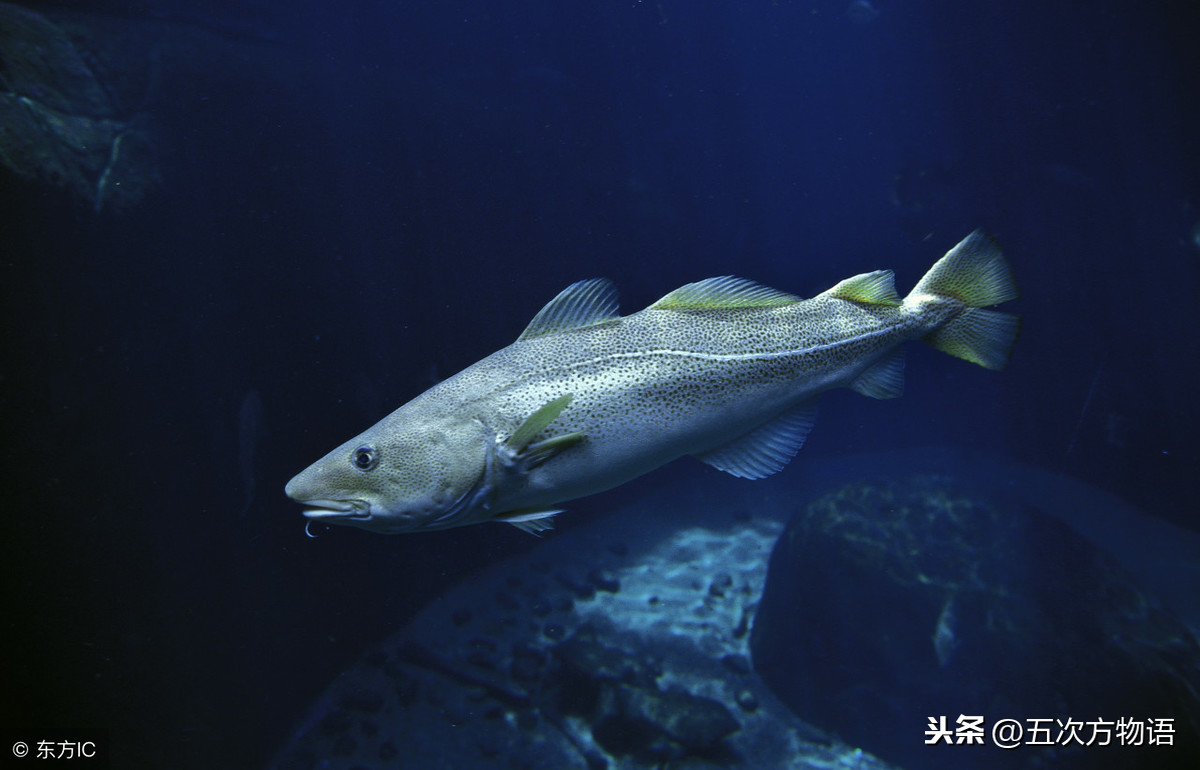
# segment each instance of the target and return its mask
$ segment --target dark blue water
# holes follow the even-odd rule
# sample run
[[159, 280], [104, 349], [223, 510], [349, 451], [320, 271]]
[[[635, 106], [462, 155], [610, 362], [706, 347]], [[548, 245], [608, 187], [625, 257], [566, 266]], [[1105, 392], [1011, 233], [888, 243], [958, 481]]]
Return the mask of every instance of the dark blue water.
[[[55, 185], [0, 169], [4, 424], [4, 725], [108, 727], [127, 766], [233, 767], [262, 765], [304, 708], [336, 673], [466, 571], [537, 544], [522, 532], [489, 526], [394, 539], [341, 530], [311, 541], [282, 486], [299, 469], [425, 388], [513, 340], [539, 307], [569, 282], [598, 275], [616, 280], [629, 313], [685, 282], [730, 272], [806, 296], [863, 270], [894, 268], [902, 294], [948, 248], [977, 226], [995, 235], [1015, 268], [1025, 326], [1009, 368], [995, 374], [914, 346], [903, 400], [883, 403], [834, 393], [804, 452], [826, 455], [931, 444], [980, 447], [1096, 485], [1153, 514], [1195, 530], [1200, 342], [1194, 313], [1200, 276], [1200, 122], [1194, 105], [1200, 90], [1200, 13], [1192, 2], [874, 1], [875, 15], [842, 0], [747, 2], [146, 2], [76, 18], [69, 7], [38, 8], [100, 45], [147, 21], [187, 30], [189, 66], [164, 67], [140, 104], [123, 100], [117, 113], [152, 123], [158, 180], [140, 201], [113, 211]], [[124, 45], [131, 70], [147, 71], [154, 35], [143, 29]], [[620, 501], [620, 493], [575, 504], [561, 526]], [[98, 76], [119, 80], [121, 67], [94, 65]], [[695, 473], [682, 462], [659, 474]]]

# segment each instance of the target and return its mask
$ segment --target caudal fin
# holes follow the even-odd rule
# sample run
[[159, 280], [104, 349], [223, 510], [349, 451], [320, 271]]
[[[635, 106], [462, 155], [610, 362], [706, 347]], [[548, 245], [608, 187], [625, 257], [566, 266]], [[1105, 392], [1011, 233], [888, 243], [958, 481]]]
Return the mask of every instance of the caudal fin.
[[913, 290], [913, 295], [932, 295], [952, 298], [968, 306], [962, 312], [925, 337], [924, 341], [941, 351], [991, 369], [1000, 369], [1006, 364], [1019, 331], [1020, 319], [1015, 315], [983, 308], [1005, 302], [1018, 296], [1010, 268], [996, 243], [981, 231], [977, 230], [965, 238], [930, 269]]

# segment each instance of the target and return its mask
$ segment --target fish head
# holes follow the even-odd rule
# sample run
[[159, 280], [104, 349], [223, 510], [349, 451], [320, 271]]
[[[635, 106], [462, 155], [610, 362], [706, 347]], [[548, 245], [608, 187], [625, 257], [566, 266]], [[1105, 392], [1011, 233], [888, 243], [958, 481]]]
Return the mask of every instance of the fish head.
[[364, 433], [342, 444], [289, 481], [284, 493], [303, 506], [305, 518], [322, 523], [345, 525], [385, 534], [440, 529], [472, 523], [487, 515], [489, 451], [490, 431], [478, 420], [455, 414], [415, 414], [402, 408]]

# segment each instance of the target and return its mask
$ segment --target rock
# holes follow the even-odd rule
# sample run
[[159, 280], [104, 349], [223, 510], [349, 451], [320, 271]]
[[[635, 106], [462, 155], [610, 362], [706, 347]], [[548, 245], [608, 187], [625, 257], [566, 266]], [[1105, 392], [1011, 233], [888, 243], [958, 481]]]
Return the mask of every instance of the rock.
[[384, 698], [381, 693], [371, 690], [359, 690], [342, 696], [339, 700], [339, 705], [344, 709], [371, 714], [376, 714], [381, 710], [384, 704]]
[[524, 644], [514, 646], [510, 666], [510, 675], [514, 681], [524, 684], [531, 684], [539, 681], [541, 676], [543, 664], [546, 658], [545, 653], [536, 648]]
[[520, 609], [520, 605], [517, 599], [510, 593], [506, 591], [498, 591], [494, 593], [493, 597], [497, 605], [509, 612], [516, 612]]
[[555, 574], [555, 579], [576, 598], [582, 600], [588, 600], [594, 598], [596, 592], [594, 586], [586, 580], [582, 580], [572, 573], [566, 571], [562, 571]]
[[723, 739], [739, 729], [741, 724], [724, 704], [677, 687], [662, 689], [656, 684], [661, 672], [661, 663], [646, 656], [604, 640], [590, 627], [584, 626], [574, 635], [554, 648], [553, 657], [558, 667], [550, 678], [548, 691], [557, 693], [554, 706], [559, 712], [582, 717], [593, 725], [592, 737], [609, 755], [633, 757], [636, 761], [663, 762], [714, 751]]
[[536, 594], [531, 597], [528, 607], [530, 614], [538, 618], [544, 618], [552, 614], [555, 610], [553, 603]]
[[539, 719], [536, 712], [529, 710], [521, 710], [517, 716], [517, 728], [523, 731], [531, 731], [537, 728], [539, 724]]
[[502, 741], [495, 736], [488, 735], [482, 738], [476, 742], [476, 746], [481, 756], [486, 759], [494, 759], [502, 754], [506, 748]]
[[671, 688], [661, 692], [655, 689], [622, 687], [619, 691], [625, 716], [645, 721], [679, 744], [685, 754], [700, 754], [713, 748], [723, 739], [739, 729], [740, 723], [723, 704], [715, 700], [695, 695], [679, 688]]
[[[158, 173], [152, 164], [133, 170], [123, 161], [150, 155], [150, 133], [142, 129], [148, 121], [118, 115], [110, 97], [65, 30], [42, 15], [14, 5], [0, 4], [0, 72], [4, 72], [4, 89], [0, 94], [0, 164], [18, 177], [39, 184], [63, 188], [99, 210], [127, 192], [116, 184], [115, 170], [140, 197], [144, 182]], [[148, 174], [144, 181], [137, 175]]]
[[[1058, 520], [1037, 510], [998, 503], [955, 488], [942, 478], [922, 477], [903, 482], [852, 486], [821, 498], [791, 520], [772, 553], [766, 586], [750, 633], [754, 669], [783, 702], [801, 717], [894, 763], [925, 768], [961, 767], [966, 760], [959, 751], [931, 751], [922, 740], [930, 716], [982, 715], [989, 720], [1045, 717], [1078, 720], [1174, 717], [1174, 744], [1196, 746], [1200, 738], [1200, 648], [1185, 627], [1144, 594], [1112, 559]], [[1018, 752], [978, 751], [968, 757], [972, 767], [1132, 767], [1151, 759], [1156, 767], [1173, 766], [1185, 752], [1150, 751], [1148, 756], [1099, 747], [1023, 746]]]
[[756, 711], [759, 707], [759, 703], [757, 697], [752, 691], [747, 689], [739, 692], [735, 698], [740, 708], [749, 713]]
[[593, 734], [597, 743], [613, 756], [629, 756], [640, 762], [668, 761], [690, 756], [704, 756], [716, 750], [721, 741], [739, 728], [740, 724], [724, 705], [717, 701], [692, 694], [677, 687], [662, 691], [652, 687], [619, 686], [606, 691], [597, 709]]
[[498, 644], [493, 640], [488, 638], [478, 637], [474, 637], [467, 643], [470, 649], [483, 652], [490, 654], [495, 654], [498, 650]]
[[602, 568], [595, 568], [589, 572], [588, 580], [597, 591], [601, 591], [609, 593], [617, 593], [620, 589], [620, 582], [614, 573], [610, 570]]
[[319, 727], [322, 732], [327, 735], [336, 735], [344, 733], [352, 727], [353, 721], [350, 715], [343, 711], [338, 710], [329, 713], [321, 721]]
[[736, 674], [742, 675], [746, 675], [750, 674], [752, 670], [750, 660], [744, 655], [731, 653], [723, 656], [721, 660], [726, 668]]
[[[767, 574], [766, 554], [783, 529], [783, 517], [734, 525], [723, 508], [710, 514], [719, 524], [681, 529], [677, 523], [662, 522], [661, 534], [630, 540], [626, 566], [603, 553], [604, 565], [622, 585], [617, 593], [596, 590], [587, 577], [605, 543], [622, 540], [632, 526], [617, 527], [618, 536], [596, 535], [584, 527], [545, 540], [538, 554], [543, 566], [531, 571], [524, 558], [506, 560], [436, 599], [403, 630], [372, 650], [387, 650], [382, 661], [361, 662], [339, 676], [299, 724], [271, 767], [283, 770], [315, 770], [319, 767], [470, 768], [625, 770], [756, 770], [780, 768], [854, 767], [858, 770], [893, 769], [797, 719], [776, 698], [765, 695], [758, 677], [749, 667], [747, 629]], [[365, 691], [383, 693], [386, 702], [377, 713], [353, 709], [345, 696]], [[522, 607], [515, 616], [496, 604], [496, 589], [512, 593]], [[333, 746], [345, 735], [359, 747], [353, 758], [335, 755]], [[541, 617], [538, 604], [566, 601], [568, 610]], [[457, 625], [451, 615], [460, 608], [474, 614], [468, 623]], [[331, 735], [320, 728], [329, 713], [345, 714], [330, 721]], [[635, 516], [637, 531], [644, 534], [647, 516]], [[702, 621], [691, 611], [707, 604]], [[916, 737], [921, 739], [924, 721], [917, 718]], [[724, 597], [709, 594], [714, 581]]]
[[608, 697], [600, 703], [597, 717], [591, 732], [594, 742], [609, 755], [615, 757], [629, 757], [639, 763], [664, 763], [679, 758], [681, 752], [667, 740], [661, 731], [649, 722], [625, 715], [621, 701], [616, 698], [616, 691], [610, 690], [605, 693]]
[[358, 747], [358, 743], [354, 738], [347, 734], [342, 734], [337, 737], [333, 744], [333, 755], [339, 757], [349, 757], [357, 751]]
[[[230, 84], [267, 93], [300, 86], [306, 79], [304, 58], [269, 40], [231, 39], [199, 24], [52, 8], [31, 9], [0, 1], [0, 183], [7, 176], [40, 194], [57, 188], [97, 213], [119, 213], [137, 208], [164, 184], [163, 158], [173, 152], [191, 150], [197, 119], [215, 106], [213, 100], [196, 110], [198, 94], [233, 92]], [[225, 116], [233, 137], [241, 130], [252, 136], [252, 125], [237, 126], [239, 114], [231, 111]]]
[[552, 652], [562, 672], [571, 677], [597, 683], [620, 683], [644, 685], [652, 683], [657, 675], [655, 662], [626, 649], [604, 643], [592, 627], [584, 625], [572, 636], [556, 646]]
[[753, 612], [757, 605], [750, 605], [742, 610], [737, 623], [732, 632], [732, 636], [736, 639], [743, 639], [749, 631], [750, 627], [750, 619]]
[[719, 573], [710, 584], [708, 591], [709, 595], [713, 597], [720, 598], [724, 597], [726, 592], [732, 587], [733, 581], [732, 577], [727, 573]]

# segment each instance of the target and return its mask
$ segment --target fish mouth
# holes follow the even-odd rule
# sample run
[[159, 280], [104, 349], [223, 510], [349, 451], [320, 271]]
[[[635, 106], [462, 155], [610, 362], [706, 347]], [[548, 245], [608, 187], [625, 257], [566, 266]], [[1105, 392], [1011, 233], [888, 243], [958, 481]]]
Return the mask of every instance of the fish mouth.
[[303, 515], [310, 520], [365, 520], [371, 518], [370, 505], [367, 501], [358, 499], [349, 500], [313, 500], [301, 501]]

